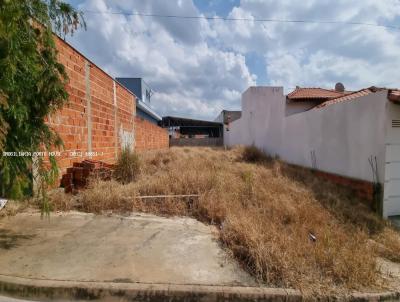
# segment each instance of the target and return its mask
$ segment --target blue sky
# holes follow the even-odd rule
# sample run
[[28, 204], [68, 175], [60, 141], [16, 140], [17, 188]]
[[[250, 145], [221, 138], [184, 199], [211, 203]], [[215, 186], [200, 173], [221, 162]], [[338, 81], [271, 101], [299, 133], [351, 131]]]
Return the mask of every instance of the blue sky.
[[[133, 0], [69, 0], [71, 4], [86, 12], [87, 28], [66, 40], [114, 77], [122, 76], [143, 77], [155, 91], [152, 102], [154, 109], [162, 115], [175, 115], [195, 118], [214, 119], [222, 109], [240, 109], [241, 93], [252, 85], [273, 85], [284, 86], [287, 91], [296, 86], [332, 88], [336, 82], [343, 82], [347, 89], [358, 89], [370, 86], [400, 87], [398, 72], [400, 68], [400, 30], [390, 30], [385, 28], [358, 25], [324, 24], [262, 23], [251, 21], [196, 20], [133, 16], [128, 14], [134, 12], [168, 15], [207, 16], [254, 19], [258, 18], [358, 22], [400, 26], [400, 0], [279, 0]], [[129, 15], [116, 15], [109, 12], [123, 12]], [[97, 11], [95, 15], [87, 11]]]
[[238, 6], [241, 2], [238, 0], [195, 0], [194, 3], [198, 9], [208, 15], [228, 16], [228, 15], [234, 6]]

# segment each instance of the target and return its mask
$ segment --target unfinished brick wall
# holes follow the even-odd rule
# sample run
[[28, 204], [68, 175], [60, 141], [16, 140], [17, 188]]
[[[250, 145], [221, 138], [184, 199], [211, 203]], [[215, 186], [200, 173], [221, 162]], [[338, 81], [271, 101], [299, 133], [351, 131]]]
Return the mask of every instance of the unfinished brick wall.
[[169, 139], [168, 130], [161, 128], [154, 124], [140, 117], [136, 117], [135, 120], [136, 150], [141, 151], [145, 150], [158, 149], [169, 148]]
[[[96, 67], [91, 64], [87, 67], [89, 75], [90, 97], [90, 108], [87, 108], [91, 115], [90, 121], [91, 123], [91, 129], [87, 131], [91, 131], [91, 138], [89, 138], [88, 149], [95, 153], [94, 159], [108, 162], [112, 162], [115, 158], [115, 128], [119, 121], [115, 119], [113, 98], [114, 94], [113, 79]], [[133, 114], [132, 109], [129, 113]]]
[[64, 143], [64, 148], [57, 159], [61, 174], [65, 174], [67, 167], [72, 167], [74, 162], [80, 162], [87, 159], [101, 160], [110, 163], [114, 162], [122, 145], [130, 145], [133, 149], [134, 137], [135, 96], [126, 89], [117, 83], [107, 74], [88, 60], [68, 44], [56, 37], [56, 44], [59, 52], [58, 56], [59, 62], [65, 66], [69, 79], [66, 89], [69, 94], [69, 101], [60, 111], [49, 117], [48, 123], [61, 137]]
[[68, 152], [75, 150], [79, 152], [83, 152], [88, 150], [87, 145], [88, 134], [87, 127], [87, 121], [88, 119], [86, 107], [85, 68], [85, 59], [74, 51], [64, 43], [57, 39], [56, 43], [59, 53], [58, 58], [59, 62], [63, 64], [69, 76], [69, 84], [65, 87], [69, 95], [69, 102], [64, 106], [62, 110], [49, 117], [49, 124], [62, 138], [64, 145], [64, 151], [61, 156], [57, 158], [59, 166], [64, 173], [67, 167], [72, 166], [73, 161], [81, 160], [78, 156], [68, 156]]
[[326, 172], [320, 171], [316, 171], [317, 176], [332, 182], [336, 184], [344, 186], [353, 189], [356, 195], [362, 199], [363, 199], [366, 204], [372, 207], [375, 207], [373, 198], [374, 196], [374, 187], [373, 183], [366, 181], [351, 178]]

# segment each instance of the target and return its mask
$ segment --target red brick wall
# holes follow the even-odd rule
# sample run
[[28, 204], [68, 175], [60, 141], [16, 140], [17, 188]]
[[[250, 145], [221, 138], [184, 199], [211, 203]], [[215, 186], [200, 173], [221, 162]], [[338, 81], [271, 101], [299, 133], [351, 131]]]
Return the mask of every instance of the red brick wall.
[[169, 147], [169, 136], [167, 130], [159, 127], [156, 125], [140, 117], [136, 117], [135, 120], [136, 150], [140, 151], [154, 149], [160, 149]]
[[67, 168], [72, 167], [74, 162], [81, 162], [86, 159], [100, 160], [109, 163], [114, 163], [123, 145], [127, 142], [133, 142], [135, 149], [142, 150], [165, 148], [169, 146], [168, 134], [166, 130], [140, 118], [136, 118], [136, 97], [128, 90], [113, 80], [113, 78], [96, 66], [63, 40], [56, 38], [59, 62], [65, 66], [69, 79], [66, 89], [69, 94], [69, 102], [58, 112], [48, 118], [48, 123], [61, 137], [65, 144], [60, 157], [57, 157], [61, 175], [65, 173]]
[[365, 200], [366, 203], [372, 206], [373, 200], [374, 188], [373, 183], [366, 181], [355, 179], [334, 174], [321, 171], [316, 171], [316, 174], [320, 177], [337, 184], [348, 187], [352, 188], [357, 196]]
[[69, 84], [65, 87], [69, 95], [69, 102], [64, 106], [62, 110], [51, 116], [48, 123], [62, 138], [64, 145], [62, 156], [58, 158], [58, 163], [63, 173], [67, 167], [71, 166], [73, 161], [81, 159], [73, 156], [68, 156], [68, 152], [75, 150], [79, 152], [87, 151], [87, 140], [88, 136], [87, 125], [87, 112], [85, 109], [86, 105], [85, 80], [85, 59], [74, 51], [64, 43], [57, 39], [56, 43], [59, 53], [58, 58], [59, 62], [63, 64], [69, 76]]
[[[119, 123], [117, 129], [117, 136], [120, 137], [121, 135], [121, 131], [126, 131], [130, 133], [135, 136], [135, 126], [134, 122], [136, 113], [136, 100], [132, 103], [128, 100], [131, 100], [131, 96], [130, 92], [120, 85], [116, 83], [117, 101], [117, 114]], [[122, 149], [122, 141], [120, 138], [118, 141], [118, 150]], [[133, 114], [130, 112], [134, 112]]]
[[[115, 157], [115, 126], [114, 104], [113, 79], [94, 65], [90, 64], [90, 92], [91, 102], [92, 144], [92, 151], [97, 153], [97, 156], [93, 156], [93, 159], [106, 161], [112, 163]], [[130, 114], [134, 114], [131, 109]], [[117, 126], [119, 121], [117, 116]], [[133, 96], [131, 102], [133, 104]]]

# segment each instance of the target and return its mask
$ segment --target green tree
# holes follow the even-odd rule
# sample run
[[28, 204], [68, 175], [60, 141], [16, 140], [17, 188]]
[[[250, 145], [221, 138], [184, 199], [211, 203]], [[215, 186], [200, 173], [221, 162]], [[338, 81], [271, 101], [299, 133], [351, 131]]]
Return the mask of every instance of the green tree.
[[[33, 161], [31, 156], [6, 156], [6, 152], [24, 152], [47, 151], [62, 147], [62, 142], [60, 138], [45, 122], [46, 117], [62, 107], [69, 97], [65, 89], [68, 78], [63, 65], [57, 62], [57, 53], [54, 37], [54, 32], [63, 37], [68, 34], [72, 34], [79, 27], [85, 27], [83, 15], [68, 4], [57, 0], [0, 0], [0, 195], [12, 198], [19, 198], [32, 192], [32, 171]], [[51, 156], [49, 165], [45, 164], [43, 157], [34, 162], [38, 170], [39, 183], [44, 186], [54, 180], [58, 170], [55, 159]]]

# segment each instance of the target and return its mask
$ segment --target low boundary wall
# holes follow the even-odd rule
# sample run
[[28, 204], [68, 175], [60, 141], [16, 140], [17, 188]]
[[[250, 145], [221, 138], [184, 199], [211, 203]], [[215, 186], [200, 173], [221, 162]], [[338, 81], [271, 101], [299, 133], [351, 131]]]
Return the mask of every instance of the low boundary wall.
[[218, 146], [222, 146], [223, 144], [223, 139], [221, 138], [170, 138], [170, 146]]
[[159, 149], [164, 149], [169, 147], [169, 135], [167, 129], [162, 128], [150, 122], [143, 118], [137, 116], [135, 119], [135, 149], [138, 151], [150, 150]]

